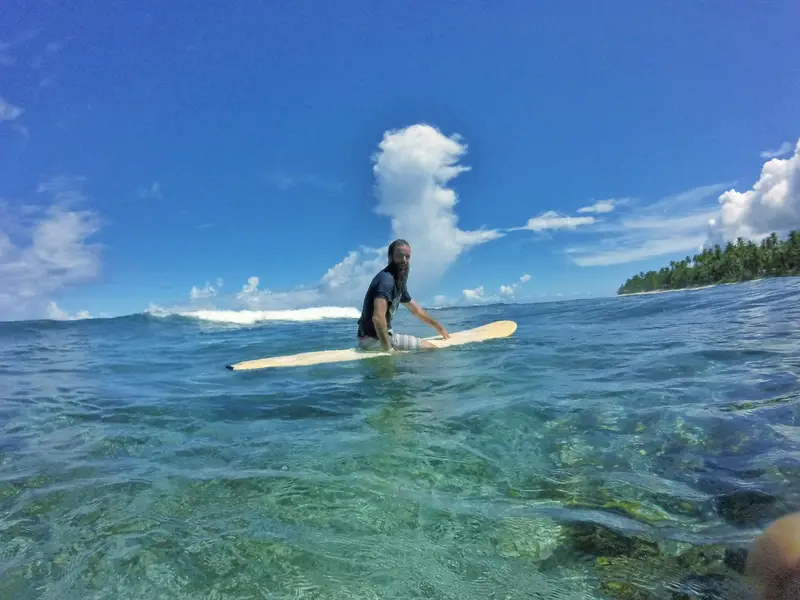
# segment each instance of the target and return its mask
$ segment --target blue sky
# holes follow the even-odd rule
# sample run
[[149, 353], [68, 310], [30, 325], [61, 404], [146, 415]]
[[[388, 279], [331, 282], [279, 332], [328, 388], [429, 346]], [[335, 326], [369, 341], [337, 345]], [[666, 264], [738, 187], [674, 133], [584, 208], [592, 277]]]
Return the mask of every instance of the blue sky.
[[424, 304], [504, 300], [522, 301], [609, 295], [629, 276], [694, 252], [705, 240], [760, 236], [777, 227], [800, 226], [800, 158], [794, 149], [800, 136], [800, 55], [797, 51], [797, 3], [772, 2], [768, 10], [745, 3], [436, 3], [238, 3], [142, 2], [125, 6], [79, 1], [66, 6], [8, 2], [0, 46], [0, 319], [139, 312], [151, 305], [279, 309], [320, 305], [357, 306], [389, 240], [400, 234], [413, 244], [410, 290]]

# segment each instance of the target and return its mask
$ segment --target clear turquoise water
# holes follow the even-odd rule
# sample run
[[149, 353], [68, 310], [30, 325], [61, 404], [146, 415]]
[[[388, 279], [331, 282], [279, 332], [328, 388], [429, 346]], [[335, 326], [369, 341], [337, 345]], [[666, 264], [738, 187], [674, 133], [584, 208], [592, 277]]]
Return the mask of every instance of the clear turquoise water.
[[[231, 373], [223, 365], [251, 358], [352, 345], [353, 320], [231, 326], [178, 317], [139, 316], [67, 323], [0, 323], [0, 598], [28, 599], [293, 598], [456, 598], [460, 599], [603, 598], [597, 556], [564, 541], [570, 523], [596, 523], [625, 536], [639, 535], [657, 543], [666, 554], [691, 545], [746, 545], [769, 518], [800, 507], [798, 401], [800, 397], [800, 280], [784, 279], [662, 295], [434, 311], [451, 331], [508, 318], [520, 324], [514, 338], [417, 355], [295, 369]], [[652, 597], [670, 598], [686, 573], [656, 570], [618, 573], [620, 581], [647, 581]], [[725, 511], [725, 493], [754, 489], [770, 499], [744, 520]], [[397, 329], [425, 334], [423, 327], [403, 315]]]

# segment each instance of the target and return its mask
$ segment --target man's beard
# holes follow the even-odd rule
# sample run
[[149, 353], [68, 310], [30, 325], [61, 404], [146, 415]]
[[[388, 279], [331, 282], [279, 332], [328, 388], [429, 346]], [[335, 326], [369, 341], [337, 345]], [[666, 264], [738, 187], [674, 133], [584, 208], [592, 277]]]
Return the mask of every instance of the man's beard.
[[408, 266], [402, 267], [395, 263], [389, 264], [389, 269], [395, 280], [397, 284], [401, 289], [405, 289], [406, 287], [409, 271], [410, 270]]

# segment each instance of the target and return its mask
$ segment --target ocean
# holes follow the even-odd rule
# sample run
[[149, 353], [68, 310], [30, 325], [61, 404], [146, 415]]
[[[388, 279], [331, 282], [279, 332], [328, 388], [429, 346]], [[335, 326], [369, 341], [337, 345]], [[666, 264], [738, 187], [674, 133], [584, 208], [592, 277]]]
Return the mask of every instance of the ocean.
[[[0, 323], [0, 598], [6, 599], [459, 599], [730, 598], [744, 583], [742, 560], [751, 541], [773, 518], [800, 508], [800, 278], [789, 278], [653, 295], [431, 310], [450, 332], [506, 318], [519, 323], [513, 338], [436, 351], [315, 367], [237, 372], [224, 369], [232, 362], [282, 354], [354, 346], [354, 311], [160, 313], [66, 322]], [[407, 314], [398, 314], [395, 329], [425, 335], [435, 333]]]

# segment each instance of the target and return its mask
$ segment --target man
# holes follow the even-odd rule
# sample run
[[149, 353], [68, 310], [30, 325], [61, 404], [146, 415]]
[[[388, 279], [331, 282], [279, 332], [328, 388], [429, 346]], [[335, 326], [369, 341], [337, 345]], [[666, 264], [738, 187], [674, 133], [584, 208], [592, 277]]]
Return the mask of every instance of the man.
[[397, 239], [388, 246], [388, 265], [374, 277], [365, 295], [361, 316], [358, 322], [358, 339], [359, 347], [365, 350], [381, 350], [389, 352], [395, 350], [412, 350], [436, 348], [436, 346], [425, 340], [411, 335], [394, 333], [391, 327], [391, 321], [400, 303], [404, 305], [418, 318], [438, 331], [444, 339], [448, 339], [449, 335], [443, 326], [425, 312], [411, 297], [406, 287], [411, 256], [411, 249], [409, 243], [402, 239]]

